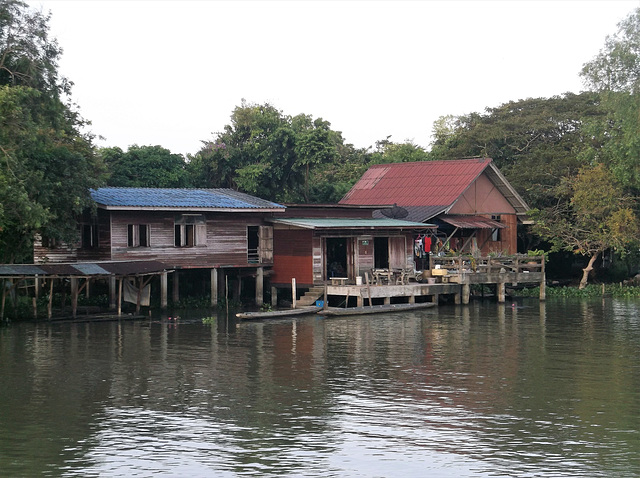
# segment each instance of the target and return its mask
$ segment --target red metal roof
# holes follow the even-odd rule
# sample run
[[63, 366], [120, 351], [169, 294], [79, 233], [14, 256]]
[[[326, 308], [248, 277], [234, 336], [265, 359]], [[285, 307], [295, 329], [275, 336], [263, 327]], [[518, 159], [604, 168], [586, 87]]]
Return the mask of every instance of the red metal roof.
[[383, 205], [396, 204], [400, 206], [441, 206], [445, 208], [453, 204], [468, 187], [472, 184], [491, 162], [491, 158], [475, 158], [471, 159], [440, 161], [430, 161], [374, 165], [367, 170], [363, 176], [343, 198], [339, 204], [368, 205]]

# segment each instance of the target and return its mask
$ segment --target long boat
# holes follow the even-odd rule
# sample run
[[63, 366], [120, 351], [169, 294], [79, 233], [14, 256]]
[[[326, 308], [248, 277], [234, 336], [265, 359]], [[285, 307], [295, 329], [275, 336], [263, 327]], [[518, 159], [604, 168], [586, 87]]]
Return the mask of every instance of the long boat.
[[334, 316], [365, 315], [371, 314], [395, 312], [420, 309], [433, 307], [437, 304], [433, 302], [424, 302], [420, 303], [415, 303], [411, 304], [407, 303], [399, 304], [390, 304], [356, 307], [348, 307], [344, 308], [336, 307], [330, 307], [322, 309], [317, 312], [319, 315]]
[[237, 313], [235, 317], [242, 319], [264, 319], [281, 317], [292, 316], [297, 316], [316, 313], [322, 309], [319, 307], [312, 306], [308, 307], [304, 307], [292, 309], [286, 309], [267, 311], [261, 311]]

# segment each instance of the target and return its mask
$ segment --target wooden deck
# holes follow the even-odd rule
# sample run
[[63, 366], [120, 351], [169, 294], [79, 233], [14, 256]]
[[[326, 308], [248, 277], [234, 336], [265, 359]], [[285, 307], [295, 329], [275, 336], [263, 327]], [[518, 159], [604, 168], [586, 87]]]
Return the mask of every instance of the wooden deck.
[[505, 290], [507, 285], [531, 284], [533, 286], [540, 286], [540, 300], [545, 300], [545, 265], [543, 256], [530, 257], [523, 255], [473, 258], [469, 256], [457, 256], [431, 257], [431, 271], [437, 283], [412, 282], [400, 285], [355, 285], [347, 284], [343, 285], [327, 284], [326, 289], [327, 296], [337, 296], [344, 297], [344, 304], [348, 303], [349, 298], [355, 297], [358, 308], [369, 304], [370, 300], [374, 303], [390, 304], [392, 299], [405, 298], [409, 304], [425, 300], [437, 303], [441, 295], [452, 295], [456, 303], [468, 303], [470, 298], [470, 285], [492, 285], [496, 287], [496, 294], [499, 302], [505, 302]]

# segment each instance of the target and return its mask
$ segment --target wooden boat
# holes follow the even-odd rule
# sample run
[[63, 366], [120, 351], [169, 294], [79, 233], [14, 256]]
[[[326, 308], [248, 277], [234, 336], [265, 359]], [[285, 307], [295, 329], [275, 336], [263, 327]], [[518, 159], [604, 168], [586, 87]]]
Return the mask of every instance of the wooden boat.
[[286, 309], [267, 311], [245, 312], [236, 314], [236, 317], [242, 319], [264, 319], [291, 316], [297, 316], [316, 313], [322, 309], [319, 307], [311, 306], [309, 307], [304, 307], [293, 309]]
[[382, 313], [386, 313], [406, 311], [434, 307], [436, 304], [432, 302], [425, 302], [421, 303], [415, 303], [411, 304], [407, 303], [399, 304], [392, 304], [378, 305], [359, 307], [349, 307], [345, 308], [333, 307], [322, 309], [317, 312], [319, 315], [334, 316], [363, 315]]

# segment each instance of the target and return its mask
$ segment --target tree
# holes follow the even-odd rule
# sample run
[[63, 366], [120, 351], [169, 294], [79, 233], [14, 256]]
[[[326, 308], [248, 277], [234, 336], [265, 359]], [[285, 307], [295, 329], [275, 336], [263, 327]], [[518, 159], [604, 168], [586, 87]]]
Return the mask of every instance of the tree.
[[77, 237], [76, 216], [92, 204], [88, 189], [100, 185], [103, 169], [93, 150], [91, 136], [80, 131], [86, 123], [70, 105], [62, 101], [62, 95], [68, 93], [69, 83], [57, 76], [57, 60], [61, 52], [55, 41], [48, 38], [48, 16], [28, 10], [24, 3], [12, 0], [0, 2], [0, 202], [3, 206], [0, 210], [0, 262], [28, 261], [31, 257], [31, 243], [36, 232], [48, 238], [72, 243]]
[[532, 207], [542, 208], [556, 204], [555, 188], [563, 178], [574, 176], [583, 163], [582, 154], [585, 148], [597, 148], [590, 131], [585, 129], [596, 118], [606, 117], [606, 112], [601, 108], [599, 94], [587, 92], [578, 95], [570, 93], [550, 98], [532, 98], [506, 103], [494, 108], [487, 108], [484, 114], [474, 113], [457, 117], [443, 117], [434, 124], [434, 142], [429, 155], [431, 159], [453, 159], [478, 156], [491, 157], [509, 181]]
[[267, 199], [283, 202], [313, 201], [318, 181], [325, 182], [318, 175], [326, 167], [337, 160], [344, 146], [341, 133], [331, 130], [329, 122], [303, 114], [293, 117], [289, 116], [267, 103], [262, 105], [250, 104], [243, 100], [241, 105], [235, 108], [231, 116], [231, 123], [211, 141], [205, 141], [200, 151], [189, 159], [188, 169], [195, 185], [210, 187], [225, 187], [240, 190]]
[[586, 86], [599, 93], [608, 112], [607, 117], [592, 125], [592, 136], [600, 139], [602, 143], [600, 154], [594, 159], [608, 165], [621, 183], [626, 187], [633, 189], [636, 194], [640, 193], [640, 138], [638, 134], [640, 130], [640, 7], [618, 24], [618, 32], [606, 38], [604, 46], [594, 59], [584, 64], [581, 74]]
[[102, 148], [97, 152], [108, 168], [110, 176], [107, 182], [108, 186], [127, 187], [144, 187], [173, 188], [186, 187], [188, 183], [186, 168], [186, 163], [182, 155], [172, 153], [167, 149], [160, 146], [145, 146], [131, 145], [125, 153], [120, 147]]
[[579, 285], [581, 289], [585, 287], [596, 260], [605, 250], [612, 249], [622, 252], [629, 249], [632, 244], [637, 248], [640, 229], [637, 216], [634, 210], [634, 198], [626, 196], [621, 185], [604, 165], [584, 166], [574, 178], [566, 178], [558, 188], [560, 199], [556, 205], [542, 210], [535, 210], [531, 213], [535, 221], [534, 230], [544, 238], [551, 242], [555, 251], [564, 250], [589, 257], [588, 265], [583, 269], [583, 275]]
[[62, 93], [69, 93], [71, 85], [65, 78], [61, 78], [58, 73], [58, 63], [62, 50], [55, 39], [51, 39], [48, 34], [50, 15], [30, 9], [22, 0], [1, 0], [0, 5], [0, 85], [19, 86], [26, 86], [45, 92], [56, 97]]

